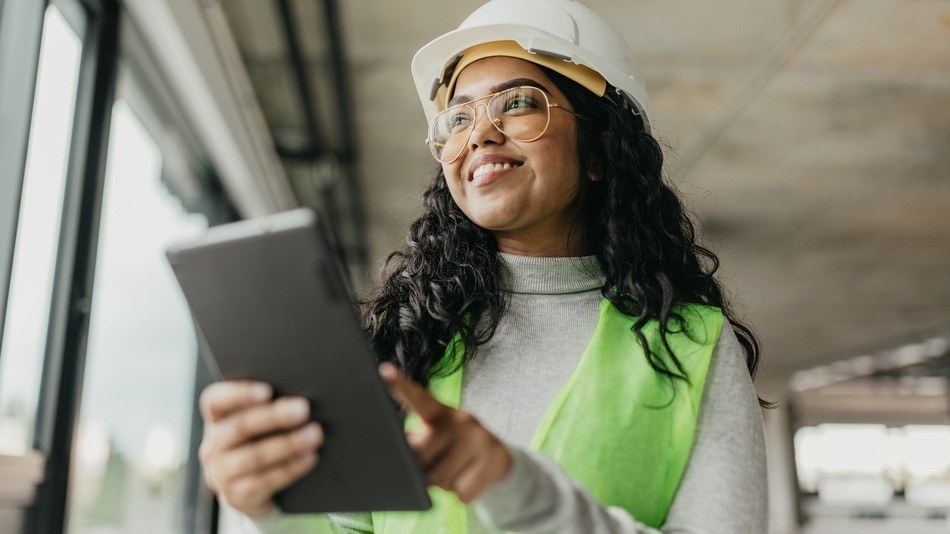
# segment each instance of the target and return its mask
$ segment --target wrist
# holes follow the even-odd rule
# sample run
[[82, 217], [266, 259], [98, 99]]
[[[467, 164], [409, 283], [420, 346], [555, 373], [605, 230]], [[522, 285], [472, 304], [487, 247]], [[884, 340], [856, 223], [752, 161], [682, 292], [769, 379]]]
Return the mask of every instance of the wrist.
[[259, 507], [238, 509], [225, 501], [225, 503], [250, 519], [254, 521], [258, 521], [267, 519], [273, 516], [281, 515], [281, 510], [277, 507], [273, 501], [269, 501]]

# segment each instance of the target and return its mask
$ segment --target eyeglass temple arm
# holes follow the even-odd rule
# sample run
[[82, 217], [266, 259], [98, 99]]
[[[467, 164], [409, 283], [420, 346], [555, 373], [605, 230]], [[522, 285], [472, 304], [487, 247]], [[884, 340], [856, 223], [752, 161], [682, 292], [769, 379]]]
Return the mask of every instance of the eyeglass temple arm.
[[570, 113], [576, 117], [584, 120], [589, 122], [593, 122], [591, 120], [573, 111], [566, 108], [561, 107], [558, 103], [549, 103], [548, 106], [550, 108], [556, 108]]

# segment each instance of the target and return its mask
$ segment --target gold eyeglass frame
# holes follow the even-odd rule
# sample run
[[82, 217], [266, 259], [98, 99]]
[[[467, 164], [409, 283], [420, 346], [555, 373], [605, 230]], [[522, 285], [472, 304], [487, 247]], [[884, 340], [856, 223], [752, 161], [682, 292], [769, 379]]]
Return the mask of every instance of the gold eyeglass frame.
[[[557, 102], [552, 102], [548, 94], [538, 86], [522, 86], [512, 87], [473, 100], [448, 107], [435, 115], [429, 125], [430, 136], [437, 120], [451, 110], [466, 107], [470, 109], [474, 118], [468, 128], [468, 137], [459, 152], [451, 159], [446, 161], [436, 156], [433, 146], [439, 144], [431, 141], [430, 137], [426, 138], [425, 142], [428, 147], [433, 158], [443, 164], [449, 164], [455, 162], [464, 152], [470, 138], [475, 129], [478, 119], [478, 106], [486, 106], [486, 116], [499, 133], [518, 142], [532, 142], [542, 137], [549, 127], [551, 118], [550, 109], [554, 108], [563, 110], [583, 120], [589, 120], [572, 110], [562, 107]], [[520, 139], [511, 136], [502, 130], [499, 124], [502, 120], [498, 118], [492, 118], [489, 110], [493, 99], [510, 91], [528, 89], [537, 91], [544, 96], [547, 113], [547, 119], [544, 127], [538, 135], [529, 139]], [[440, 145], [444, 147], [445, 143]]]

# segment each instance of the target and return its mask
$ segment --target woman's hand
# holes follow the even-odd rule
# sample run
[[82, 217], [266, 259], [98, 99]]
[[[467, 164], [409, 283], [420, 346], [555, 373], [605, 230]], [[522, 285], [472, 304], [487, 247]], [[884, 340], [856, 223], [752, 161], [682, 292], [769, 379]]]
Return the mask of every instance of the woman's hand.
[[470, 503], [492, 484], [501, 480], [508, 474], [512, 461], [510, 454], [502, 442], [480, 424], [472, 414], [442, 404], [425, 389], [412, 382], [390, 364], [385, 363], [380, 366], [380, 373], [394, 397], [406, 410], [416, 413], [424, 423], [424, 429], [407, 434], [407, 440], [419, 458], [430, 484], [455, 493], [463, 503]]
[[308, 423], [309, 405], [308, 400], [298, 397], [288, 397], [272, 400], [273, 390], [266, 383], [247, 381], [225, 381], [211, 384], [200, 395], [200, 408], [204, 423], [204, 434], [198, 453], [208, 487], [231, 506], [250, 517], [259, 518], [269, 513], [274, 508], [273, 495], [301, 477], [317, 464], [317, 449], [323, 442], [322, 429], [315, 423]]

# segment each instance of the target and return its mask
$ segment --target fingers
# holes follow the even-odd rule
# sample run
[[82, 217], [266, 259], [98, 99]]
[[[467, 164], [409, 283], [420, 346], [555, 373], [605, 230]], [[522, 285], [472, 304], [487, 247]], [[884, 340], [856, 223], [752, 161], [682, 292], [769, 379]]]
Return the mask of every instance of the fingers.
[[406, 410], [416, 413], [425, 423], [430, 424], [446, 414], [451, 408], [444, 405], [432, 396], [430, 392], [408, 379], [393, 365], [389, 363], [382, 363], [379, 368], [380, 374], [389, 388], [390, 392], [398, 403]]
[[312, 453], [323, 443], [323, 436], [322, 429], [315, 423], [310, 423], [296, 430], [270, 436], [249, 444], [222, 452], [221, 456], [214, 466], [218, 470], [216, 474], [219, 481], [225, 482], [282, 464], [294, 457]]
[[459, 476], [477, 462], [478, 453], [466, 447], [457, 447], [450, 450], [426, 471], [429, 484], [435, 486], [452, 491], [456, 491], [456, 483]]
[[261, 404], [270, 400], [273, 394], [272, 388], [267, 384], [262, 382], [234, 380], [217, 382], [211, 384], [203, 390], [199, 400], [200, 411], [206, 421], [214, 422], [226, 416], [235, 411], [248, 406]]
[[407, 434], [407, 440], [418, 457], [430, 484], [456, 493], [460, 500], [466, 503], [471, 502], [492, 484], [504, 478], [510, 469], [512, 460], [506, 447], [468, 412], [452, 408], [441, 403], [425, 389], [408, 379], [393, 364], [385, 363], [379, 366], [379, 371], [394, 398], [408, 411], [416, 413], [426, 425], [423, 429]]
[[285, 397], [270, 403], [246, 408], [238, 412], [232, 413], [229, 417], [218, 420], [216, 424], [209, 426], [205, 436], [219, 448], [226, 449], [247, 441], [255, 439], [270, 433], [297, 428], [308, 421], [310, 410], [309, 403], [306, 399], [298, 397]]
[[[423, 463], [430, 484], [456, 493], [460, 500], [467, 503], [474, 499], [492, 484], [504, 478], [509, 471], [512, 461], [509, 452], [502, 442], [480, 424], [475, 417], [465, 411], [460, 410], [455, 412], [445, 426], [451, 426], [452, 430], [438, 432], [432, 429], [413, 435], [414, 447], [421, 458], [430, 458], [429, 463]], [[452, 435], [447, 439], [439, 436], [440, 433]]]
[[483, 429], [481, 430], [496, 442], [490, 446], [484, 447], [478, 443], [484, 440], [459, 440], [459, 445], [449, 450], [426, 470], [427, 479], [430, 484], [455, 493], [462, 502], [467, 504], [483, 493], [488, 487], [504, 478], [510, 470], [512, 460], [507, 449]]
[[[199, 458], [207, 471], [220, 468], [219, 464], [229, 451], [256, 442], [265, 444], [270, 442], [260, 439], [270, 434], [285, 432], [302, 426], [307, 422], [309, 414], [309, 403], [303, 398], [287, 397], [266, 404], [250, 406], [238, 411], [233, 411], [229, 416], [216, 421], [206, 420], [203, 439], [199, 449]], [[208, 477], [209, 484], [214, 490], [217, 484], [215, 477]], [[251, 467], [262, 467], [267, 462], [259, 462]]]
[[477, 469], [478, 465], [473, 465], [472, 467], [460, 473], [457, 479], [453, 490], [461, 502], [465, 504], [469, 504], [481, 493], [479, 490], [488, 485], [483, 483], [485, 475]]
[[207, 465], [206, 476], [213, 480], [219, 494], [232, 506], [251, 516], [262, 515], [269, 511], [273, 495], [305, 474], [318, 463], [318, 455], [316, 450], [323, 442], [323, 432], [315, 422], [295, 430], [274, 435], [220, 453], [215, 460]]
[[273, 494], [299, 479], [318, 463], [317, 449], [323, 444], [323, 432], [317, 423], [308, 423], [310, 412], [309, 400], [298, 397], [288, 397], [272, 400], [273, 390], [265, 383], [247, 381], [228, 381], [212, 384], [203, 391], [200, 400], [201, 412], [205, 422], [203, 438], [198, 453], [208, 486], [232, 506], [250, 517], [261, 517], [273, 508]]
[[317, 453], [310, 451], [290, 458], [263, 471], [256, 472], [240, 478], [225, 486], [224, 490], [217, 492], [225, 501], [234, 508], [253, 518], [258, 518], [266, 515], [274, 508], [273, 495], [301, 477], [312, 469], [317, 463]]
[[465, 435], [472, 433], [471, 427], [481, 428], [479, 423], [470, 413], [460, 410], [454, 410], [437, 425], [427, 426], [422, 429], [407, 434], [407, 439], [410, 445], [416, 453], [423, 468], [431, 477], [431, 471], [436, 468], [438, 463], [444, 463], [453, 452], [467, 449], [458, 442], [466, 440]]
[[473, 437], [472, 448], [480, 452], [452, 479], [452, 489], [463, 503], [469, 504], [491, 485], [505, 478], [510, 471], [513, 461], [511, 454], [506, 446], [492, 434], [485, 432]]

